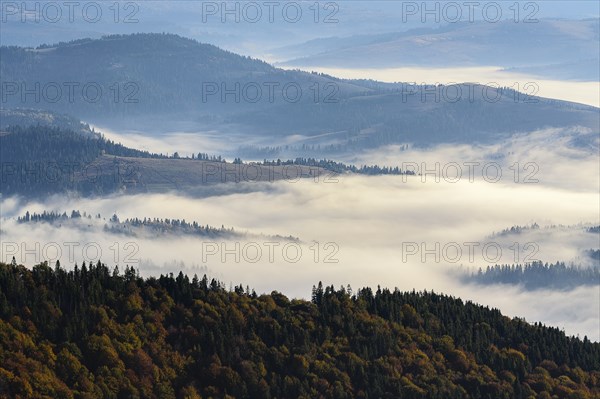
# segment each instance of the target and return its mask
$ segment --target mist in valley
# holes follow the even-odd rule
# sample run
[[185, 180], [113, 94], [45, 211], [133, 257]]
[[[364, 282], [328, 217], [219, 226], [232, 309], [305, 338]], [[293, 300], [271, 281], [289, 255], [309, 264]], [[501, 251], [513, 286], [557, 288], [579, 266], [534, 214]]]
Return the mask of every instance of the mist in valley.
[[[68, 268], [85, 261], [101, 260], [111, 267], [136, 266], [142, 276], [170, 273], [209, 274], [228, 285], [242, 283], [262, 292], [280, 291], [294, 297], [309, 298], [311, 286], [321, 281], [325, 284], [398, 288], [405, 290], [434, 290], [502, 309], [502, 313], [565, 328], [566, 333], [599, 340], [598, 283], [567, 290], [528, 290], [518, 286], [495, 285], [485, 286], [462, 282], [459, 273], [498, 264], [523, 264], [537, 260], [551, 263], [559, 261], [584, 267], [599, 267], [584, 256], [586, 250], [599, 248], [598, 235], [585, 230], [600, 224], [598, 159], [591, 149], [561, 145], [589, 132], [574, 129], [569, 131], [555, 130], [531, 132], [500, 144], [487, 146], [445, 145], [426, 150], [399, 151], [393, 145], [346, 159], [359, 164], [374, 159], [385, 165], [410, 164], [430, 173], [412, 176], [364, 176], [341, 174], [330, 181], [307, 179], [261, 183], [224, 184], [217, 195], [197, 196], [180, 192], [84, 198], [57, 196], [35, 201], [12, 197], [2, 199], [2, 234], [11, 239], [3, 242], [2, 261], [9, 261], [14, 252], [18, 262], [28, 264], [57, 257], [54, 242], [62, 249], [61, 265]], [[103, 232], [102, 227], [115, 212], [119, 218], [156, 218], [183, 219], [203, 225], [232, 227], [238, 232], [299, 237], [297, 242], [253, 236], [231, 239], [169, 235], [133, 237]], [[74, 209], [102, 218], [83, 219], [77, 224], [18, 224], [16, 218], [28, 212], [56, 211], [69, 213]], [[541, 227], [515, 235], [498, 233], [513, 226], [527, 226], [535, 223]], [[164, 144], [158, 141], [146, 141], [152, 151]], [[514, 162], [519, 162], [520, 178], [515, 180]], [[525, 163], [535, 164], [535, 169], [524, 170]], [[457, 178], [455, 164], [461, 166], [461, 177]], [[465, 165], [476, 164], [470, 172]], [[69, 248], [75, 257], [68, 260]], [[504, 174], [497, 180], [497, 170]], [[7, 241], [17, 245], [7, 247]]]

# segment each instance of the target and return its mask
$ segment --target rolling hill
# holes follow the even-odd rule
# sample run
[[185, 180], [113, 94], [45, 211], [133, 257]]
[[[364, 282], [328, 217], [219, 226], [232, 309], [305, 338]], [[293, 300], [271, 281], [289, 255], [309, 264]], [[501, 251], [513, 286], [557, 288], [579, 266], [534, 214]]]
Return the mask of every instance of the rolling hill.
[[219, 281], [183, 275], [141, 278], [132, 267], [110, 269], [101, 263], [77, 266], [72, 270], [41, 264], [29, 269], [17, 263], [0, 265], [0, 397], [26, 397], [43, 393], [48, 397], [241, 398], [486, 398], [594, 398], [599, 396], [600, 344], [566, 335], [558, 329], [503, 316], [499, 311], [440, 294], [364, 289], [313, 286], [311, 301], [290, 299], [275, 291], [261, 296], [240, 285], [227, 292]]
[[343, 80], [321, 74], [279, 69], [259, 60], [237, 55], [207, 44], [169, 34], [110, 35], [101, 39], [87, 39], [36, 48], [0, 47], [0, 68], [6, 108], [32, 108], [71, 114], [88, 122], [137, 128], [150, 125], [154, 131], [167, 131], [175, 121], [192, 120], [199, 129], [234, 129], [237, 133], [265, 139], [275, 145], [286, 143], [290, 137], [302, 137], [311, 144], [338, 145], [345, 152], [397, 142], [418, 144], [490, 142], [521, 132], [549, 127], [584, 126], [598, 133], [599, 117], [597, 108], [536, 97], [534, 91], [519, 93], [507, 88], [464, 84], [452, 86], [416, 86], [400, 83], [392, 85], [360, 80]]

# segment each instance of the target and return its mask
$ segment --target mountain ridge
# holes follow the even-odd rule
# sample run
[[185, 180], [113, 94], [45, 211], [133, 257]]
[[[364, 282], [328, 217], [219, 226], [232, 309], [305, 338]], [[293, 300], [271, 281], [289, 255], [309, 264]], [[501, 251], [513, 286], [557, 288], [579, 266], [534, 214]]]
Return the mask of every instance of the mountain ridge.
[[[399, 84], [366, 84], [364, 80], [344, 80], [329, 75], [280, 69], [261, 61], [222, 50], [217, 47], [170, 34], [109, 35], [101, 39], [87, 39], [36, 50], [13, 47], [0, 47], [0, 71], [2, 75], [6, 108], [34, 108], [69, 114], [98, 125], [105, 121], [117, 121], [130, 128], [138, 128], [152, 120], [151, 127], [160, 131], [169, 130], [171, 119], [192, 121], [199, 130], [221, 130], [228, 126], [243, 134], [277, 145], [285, 145], [287, 138], [300, 135], [312, 140], [311, 144], [334, 145], [353, 147], [371, 148], [387, 144], [410, 143], [425, 145], [453, 142], [463, 143], [488, 142], [507, 137], [518, 131], [580, 125], [597, 131], [599, 122], [597, 108], [585, 108], [579, 104], [536, 97], [534, 92], [520, 93], [508, 88], [475, 85], [474, 96], [466, 84], [447, 86]], [[72, 102], [64, 87], [59, 101], [51, 101], [43, 95], [68, 82], [78, 83]], [[93, 93], [95, 87], [101, 95], [95, 102], [84, 96], [85, 87]], [[37, 91], [38, 98], [31, 94], [22, 94], [26, 89]], [[336, 136], [324, 133], [339, 132]]]

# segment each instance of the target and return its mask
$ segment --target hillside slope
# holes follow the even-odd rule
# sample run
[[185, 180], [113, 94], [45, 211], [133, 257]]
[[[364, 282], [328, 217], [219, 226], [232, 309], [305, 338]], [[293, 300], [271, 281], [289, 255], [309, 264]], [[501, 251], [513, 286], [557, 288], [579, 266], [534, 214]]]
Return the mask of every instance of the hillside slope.
[[352, 295], [347, 289], [313, 287], [312, 302], [291, 300], [276, 292], [259, 296], [240, 286], [228, 293], [217, 281], [173, 275], [144, 280], [127, 267], [123, 274], [97, 263], [67, 271], [42, 264], [31, 269], [0, 263], [0, 398], [40, 397], [245, 398], [526, 398], [534, 397], [591, 398], [600, 396], [600, 344], [565, 336], [557, 329], [510, 319], [491, 309], [436, 294], [363, 289]]

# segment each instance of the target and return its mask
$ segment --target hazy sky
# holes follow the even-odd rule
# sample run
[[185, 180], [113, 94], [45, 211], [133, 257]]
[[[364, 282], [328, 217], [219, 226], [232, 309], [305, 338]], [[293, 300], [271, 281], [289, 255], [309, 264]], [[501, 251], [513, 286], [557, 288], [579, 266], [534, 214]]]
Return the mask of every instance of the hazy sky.
[[[122, 1], [117, 9], [112, 2], [79, 2], [71, 9], [63, 2], [46, 0], [28, 4], [20, 13], [23, 2], [2, 1], [2, 44], [35, 46], [45, 43], [53, 43], [85, 37], [98, 37], [109, 33], [171, 32], [222, 46], [230, 50], [258, 57], [265, 56], [270, 48], [298, 43], [321, 37], [341, 36], [404, 31], [411, 29], [434, 26], [438, 23], [445, 23], [446, 16], [450, 17], [451, 13], [440, 6], [445, 2], [402, 1], [319, 1], [318, 13], [313, 1], [277, 1], [272, 10], [265, 6], [266, 2], [252, 2], [259, 5], [258, 9], [244, 7], [244, 2], [229, 2], [228, 9], [235, 9], [237, 3], [238, 13], [227, 14], [222, 1]], [[536, 18], [597, 18], [599, 14], [598, 1], [519, 1], [518, 21], [532, 14]], [[458, 2], [463, 19], [483, 20], [496, 10], [495, 4], [500, 5], [502, 19], [514, 19], [515, 2], [497, 2], [481, 1], [471, 10], [462, 2]], [[434, 8], [437, 3], [439, 12], [424, 17], [422, 10]], [[295, 15], [297, 7], [302, 8], [301, 16], [296, 19]], [[101, 5], [99, 14], [94, 4]], [[410, 10], [416, 4], [417, 13]], [[286, 3], [291, 3], [292, 7], [284, 8]]]

